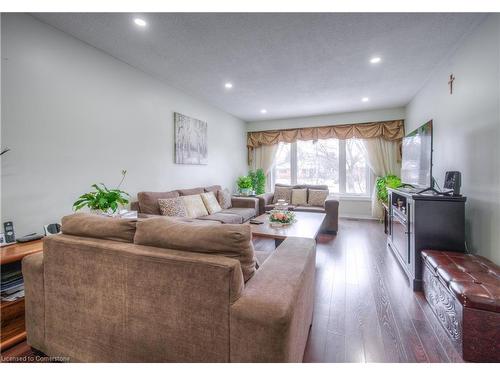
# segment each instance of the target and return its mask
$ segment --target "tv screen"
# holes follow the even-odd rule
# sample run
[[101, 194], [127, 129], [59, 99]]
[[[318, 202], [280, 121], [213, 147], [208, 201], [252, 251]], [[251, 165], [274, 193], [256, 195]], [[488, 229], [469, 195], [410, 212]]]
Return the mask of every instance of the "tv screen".
[[432, 121], [429, 121], [403, 138], [402, 149], [402, 162], [401, 179], [402, 183], [409, 184], [418, 187], [432, 187]]

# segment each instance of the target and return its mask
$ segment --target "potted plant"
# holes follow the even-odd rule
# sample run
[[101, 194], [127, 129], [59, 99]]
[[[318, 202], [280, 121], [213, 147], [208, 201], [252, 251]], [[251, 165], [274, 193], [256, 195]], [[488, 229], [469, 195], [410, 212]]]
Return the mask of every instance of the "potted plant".
[[248, 176], [251, 178], [252, 182], [252, 187], [256, 195], [259, 195], [265, 193], [265, 189], [266, 177], [264, 171], [260, 168], [255, 171], [250, 171]]
[[118, 186], [114, 189], [109, 189], [102, 183], [90, 185], [94, 190], [80, 196], [73, 204], [73, 210], [77, 211], [87, 206], [91, 211], [101, 213], [112, 216], [115, 215], [120, 206], [128, 205], [130, 195], [124, 191], [120, 190], [120, 188], [125, 178], [127, 171], [122, 169], [122, 178]]
[[240, 176], [237, 180], [237, 184], [240, 194], [245, 195], [251, 195], [252, 191], [252, 181], [251, 177], [247, 176]]
[[378, 177], [376, 181], [376, 191], [378, 200], [382, 203], [388, 204], [388, 197], [387, 188], [397, 188], [401, 186], [401, 182], [400, 178], [394, 175], [390, 174], [383, 177]]

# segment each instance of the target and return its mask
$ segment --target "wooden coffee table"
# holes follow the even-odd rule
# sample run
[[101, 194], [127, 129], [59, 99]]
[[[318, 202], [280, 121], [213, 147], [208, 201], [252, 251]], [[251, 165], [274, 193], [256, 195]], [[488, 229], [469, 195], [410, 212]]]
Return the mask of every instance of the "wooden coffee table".
[[288, 237], [298, 237], [316, 239], [326, 215], [323, 213], [295, 212], [296, 222], [290, 225], [282, 227], [271, 227], [269, 220], [269, 214], [264, 214], [257, 217], [254, 219], [263, 222], [263, 224], [251, 224], [252, 235], [260, 237], [273, 238], [275, 241], [275, 246], [277, 247]]

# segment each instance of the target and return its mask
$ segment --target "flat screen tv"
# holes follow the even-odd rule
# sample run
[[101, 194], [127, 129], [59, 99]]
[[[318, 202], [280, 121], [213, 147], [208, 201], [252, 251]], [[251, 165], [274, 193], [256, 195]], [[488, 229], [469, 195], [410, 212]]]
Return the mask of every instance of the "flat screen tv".
[[429, 121], [403, 138], [402, 147], [402, 162], [401, 179], [402, 183], [411, 185], [415, 187], [424, 188], [433, 187], [432, 172], [432, 121]]

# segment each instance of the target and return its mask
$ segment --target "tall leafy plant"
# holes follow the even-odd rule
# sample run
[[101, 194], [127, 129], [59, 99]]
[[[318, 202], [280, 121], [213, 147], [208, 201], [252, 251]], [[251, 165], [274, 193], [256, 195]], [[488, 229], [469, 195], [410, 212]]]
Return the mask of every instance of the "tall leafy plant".
[[73, 204], [73, 210], [77, 211], [85, 207], [87, 207], [92, 210], [99, 210], [108, 213], [116, 213], [119, 207], [128, 204], [130, 195], [126, 192], [120, 189], [120, 188], [124, 181], [127, 171], [122, 169], [122, 178], [118, 186], [114, 189], [109, 189], [102, 183], [90, 185], [94, 190], [80, 196]]
[[401, 181], [399, 177], [390, 174], [383, 177], [378, 177], [376, 181], [376, 191], [378, 200], [383, 203], [388, 203], [388, 195], [387, 188], [397, 188], [401, 186]]
[[260, 168], [254, 171], [250, 171], [248, 176], [251, 178], [252, 182], [252, 188], [255, 192], [257, 195], [265, 193], [265, 189], [266, 177], [264, 171]]

